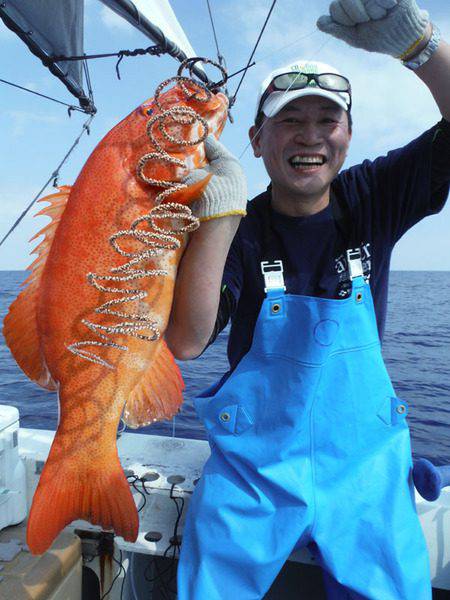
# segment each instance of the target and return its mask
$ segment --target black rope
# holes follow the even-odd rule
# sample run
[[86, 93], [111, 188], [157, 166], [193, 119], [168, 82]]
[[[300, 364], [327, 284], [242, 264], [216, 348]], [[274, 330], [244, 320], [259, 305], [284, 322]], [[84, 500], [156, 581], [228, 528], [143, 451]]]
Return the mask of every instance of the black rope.
[[88, 113], [89, 111], [76, 106], [58, 100], [48, 96], [29, 89], [14, 83], [1, 79], [0, 78], [0, 82], [17, 88], [28, 92], [36, 95], [50, 100], [62, 105], [69, 107], [69, 115], [72, 110], [79, 111], [79, 112]]
[[206, 0], [211, 24], [213, 32], [216, 47], [217, 51], [217, 56], [220, 64], [224, 59], [223, 56], [220, 51], [217, 38], [214, 21], [213, 18], [209, 0]]
[[103, 600], [108, 596], [112, 589], [116, 581], [120, 575], [123, 569], [123, 571], [124, 575], [121, 588], [121, 595], [120, 597], [122, 598], [123, 591], [123, 587], [126, 576], [126, 571], [123, 565], [122, 556], [122, 552], [123, 551], [119, 550], [120, 556], [119, 560], [112, 556], [113, 561], [119, 566], [119, 569], [116, 575], [113, 579], [109, 588], [101, 597], [100, 600]]
[[148, 55], [146, 54], [159, 56], [167, 52], [167, 49], [161, 45], [154, 45], [146, 48], [140, 48], [132, 50], [121, 50], [116, 52], [90, 55], [86, 55], [68, 56], [60, 55], [46, 58], [43, 62], [47, 65], [59, 62], [68, 61], [90, 60], [93, 59], [113, 57], [118, 57], [118, 60], [116, 64], [116, 73], [119, 80], [121, 79], [119, 70], [119, 66], [124, 57], [130, 57]]
[[[162, 569], [155, 557], [146, 568], [144, 572], [144, 577], [146, 581], [154, 584], [158, 582], [160, 586], [158, 590], [162, 600], [169, 600], [174, 597], [176, 592], [173, 586], [176, 576], [176, 568], [175, 559], [180, 550], [181, 538], [178, 532], [179, 524], [183, 513], [185, 502], [184, 497], [174, 495], [175, 487], [176, 484], [172, 484], [169, 496], [174, 502], [177, 512], [177, 517], [175, 521], [173, 532], [169, 544], [163, 554], [163, 558], [169, 558], [169, 564]], [[156, 575], [152, 578], [148, 572], [152, 566]], [[170, 556], [167, 555], [172, 551]]]
[[154, 55], [158, 55], [164, 53], [164, 49], [158, 45], [154, 45], [144, 49], [126, 50], [122, 50], [111, 53], [89, 55], [67, 56], [62, 55], [50, 57], [47, 57], [44, 62], [49, 64], [52, 63], [66, 61], [71, 61], [86, 60], [118, 56], [133, 56], [149, 54]]
[[83, 125], [82, 130], [62, 160], [41, 189], [15, 222], [0, 242], [0, 247], [16, 228], [49, 184], [53, 180], [55, 185], [57, 181], [60, 169], [79, 142], [85, 131], [89, 134], [89, 126], [95, 115], [92, 114]]
[[242, 68], [229, 75], [227, 75], [227, 81], [233, 77], [244, 71], [245, 71], [249, 68], [250, 68], [256, 64], [255, 60], [254, 62], [253, 62], [245, 67]]
[[248, 69], [258, 46], [261, 38], [263, 34], [271, 15], [275, 6], [277, 0], [273, 0], [272, 4], [263, 26], [259, 35], [248, 62], [240, 81], [234, 94], [230, 101], [230, 107], [235, 103], [237, 94], [241, 86]]
[[[142, 496], [143, 502], [141, 506], [138, 510], [138, 512], [141, 512], [145, 506], [147, 501], [146, 496], [151, 494], [147, 489], [145, 484], [148, 481], [143, 478], [139, 478], [139, 477], [133, 474], [128, 476], [127, 477], [128, 482], [134, 489], [137, 492]], [[140, 482], [145, 493], [140, 489], [136, 486], [136, 482]]]
[[85, 60], [83, 63], [83, 67], [85, 75], [86, 82], [88, 89], [88, 93], [90, 101], [92, 106], [95, 106], [93, 93], [88, 64]]

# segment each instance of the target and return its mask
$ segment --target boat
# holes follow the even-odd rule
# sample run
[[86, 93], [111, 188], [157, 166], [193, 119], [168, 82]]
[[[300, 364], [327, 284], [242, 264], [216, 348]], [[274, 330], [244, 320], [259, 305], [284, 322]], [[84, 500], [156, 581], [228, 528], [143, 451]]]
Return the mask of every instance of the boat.
[[[12, 521], [19, 519], [19, 524], [9, 526], [0, 531], [0, 598], [19, 600], [31, 598], [50, 600], [98, 600], [102, 598], [135, 600], [176, 598], [176, 568], [186, 512], [190, 498], [201, 475], [203, 466], [209, 455], [208, 441], [134, 433], [122, 433], [118, 440], [119, 457], [133, 491], [133, 495], [140, 514], [139, 536], [133, 544], [84, 521], [74, 521], [59, 536], [50, 550], [43, 555], [32, 557], [26, 548], [24, 518], [28, 510], [55, 433], [51, 431], [19, 427], [18, 412], [14, 407], [0, 406], [0, 446], [4, 452], [0, 468], [2, 515], [6, 512], [5, 505], [9, 504]], [[436, 501], [428, 502], [416, 492], [416, 505], [429, 550], [434, 599], [450, 599], [450, 547], [447, 534], [450, 529], [450, 487], [445, 487]], [[299, 590], [303, 590], [305, 600], [321, 600], [326, 598], [319, 567], [314, 556], [306, 547], [292, 554], [264, 600], [297, 600]]]
[[[140, 530], [136, 542], [130, 543], [84, 521], [73, 522], [62, 532], [51, 549], [41, 556], [31, 556], [25, 543], [25, 524], [32, 497], [54, 436], [54, 431], [20, 427], [19, 414], [15, 407], [0, 405], [0, 598], [5, 600], [40, 599], [44, 600], [163, 599], [176, 597], [175, 576], [185, 517], [189, 502], [209, 454], [207, 441], [118, 431], [118, 451], [140, 515]], [[79, 35], [69, 36], [74, 23], [70, 16], [82, 12], [83, 0], [71, 0], [64, 3], [48, 0], [49, 12], [67, 26], [59, 30], [59, 38], [49, 45], [48, 16], [42, 19], [32, 3], [28, 3], [26, 12], [20, 1], [0, 3], [0, 17], [21, 39], [78, 101], [78, 109], [91, 118], [97, 111], [93, 94], [89, 91], [87, 61], [83, 50], [82, 17], [75, 22]], [[153, 41], [155, 60], [158, 52], [167, 52], [179, 61], [195, 56], [195, 52], [184, 34], [167, 0], [154, 1], [151, 14], [145, 0], [99, 0]], [[416, 493], [417, 508], [429, 549], [434, 598], [450, 598], [450, 545], [445, 535], [450, 529], [450, 487], [445, 487], [436, 501], [428, 502]], [[299, 597], [299, 589], [308, 600], [325, 599], [320, 567], [308, 549], [304, 548], [292, 555], [266, 596], [266, 600], [288, 600]], [[196, 75], [203, 81], [209, 80], [201, 68], [195, 67]], [[66, 45], [70, 36], [73, 45]]]

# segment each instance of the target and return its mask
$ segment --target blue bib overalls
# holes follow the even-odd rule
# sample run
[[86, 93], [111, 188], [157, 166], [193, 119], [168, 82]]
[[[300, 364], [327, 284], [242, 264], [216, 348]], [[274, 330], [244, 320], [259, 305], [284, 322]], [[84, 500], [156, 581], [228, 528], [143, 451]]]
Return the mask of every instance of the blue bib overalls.
[[415, 507], [410, 443], [406, 403], [396, 397], [383, 361], [370, 288], [362, 276], [354, 277], [351, 297], [339, 300], [285, 294], [283, 289], [268, 289], [256, 325], [252, 347], [217, 392], [196, 399], [196, 410], [207, 428], [212, 450], [190, 504], [184, 532], [178, 575], [178, 600], [261, 600], [294, 548], [313, 543], [320, 564], [342, 587], [329, 597], [380, 600], [430, 600], [431, 590], [427, 549]]

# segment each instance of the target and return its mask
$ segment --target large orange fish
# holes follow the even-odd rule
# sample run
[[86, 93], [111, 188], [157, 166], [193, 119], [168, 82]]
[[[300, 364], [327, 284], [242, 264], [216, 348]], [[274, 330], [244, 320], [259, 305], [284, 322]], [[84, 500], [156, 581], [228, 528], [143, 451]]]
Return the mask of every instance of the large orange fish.
[[28, 377], [47, 389], [59, 391], [60, 417], [56, 435], [34, 497], [28, 521], [27, 542], [33, 554], [43, 553], [67, 524], [80, 517], [134, 542], [138, 533], [138, 516], [129, 485], [120, 464], [116, 444], [116, 433], [122, 413], [128, 425], [138, 427], [160, 419], [169, 419], [180, 409], [183, 383], [176, 363], [162, 338], [170, 313], [177, 267], [193, 220], [186, 205], [193, 201], [207, 183], [208, 178], [192, 187], [176, 186], [191, 169], [205, 165], [204, 139], [208, 131], [218, 137], [226, 121], [228, 102], [223, 93], [212, 94], [190, 81], [177, 81], [173, 87], [138, 107], [104, 137], [90, 156], [72, 188], [65, 186], [44, 199], [51, 205], [39, 212], [53, 219], [40, 233], [46, 236], [38, 246], [27, 285], [10, 308], [4, 324], [4, 336], [16, 360]]

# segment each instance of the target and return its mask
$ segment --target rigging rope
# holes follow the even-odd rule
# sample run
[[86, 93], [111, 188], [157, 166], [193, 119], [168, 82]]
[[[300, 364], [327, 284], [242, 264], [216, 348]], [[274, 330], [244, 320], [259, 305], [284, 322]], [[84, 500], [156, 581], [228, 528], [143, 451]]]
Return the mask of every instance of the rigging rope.
[[241, 86], [246, 74], [255, 53], [263, 34], [272, 13], [275, 6], [277, 0], [273, 0], [272, 4], [265, 21], [259, 35], [255, 45], [249, 59], [246, 67], [242, 76], [235, 92], [233, 96], [230, 100], [230, 108], [235, 103], [237, 94]]
[[68, 61], [84, 61], [93, 59], [113, 57], [118, 57], [118, 60], [116, 64], [116, 73], [119, 80], [121, 79], [120, 75], [119, 66], [124, 57], [132, 57], [145, 55], [147, 54], [159, 56], [167, 52], [161, 45], [154, 45], [143, 49], [141, 48], [130, 50], [122, 50], [115, 52], [90, 55], [85, 55], [67, 56], [61, 55], [49, 57], [43, 61], [46, 66], [54, 63]]
[[81, 132], [75, 140], [69, 150], [41, 189], [15, 222], [0, 242], [0, 246], [2, 245], [19, 224], [53, 179], [54, 182], [58, 178], [59, 172], [61, 168], [79, 142], [82, 136], [86, 131], [89, 135], [89, 127], [95, 115], [93, 113], [83, 125]]
[[224, 58], [220, 51], [217, 37], [213, 18], [209, 0], [206, 0], [211, 24], [213, 32], [215, 42], [217, 51], [217, 56], [220, 64], [222, 64]]
[[86, 82], [88, 89], [88, 93], [91, 106], [95, 106], [93, 92], [91, 82], [89, 69], [88, 64], [85, 60], [83, 63], [83, 68], [85, 76]]

